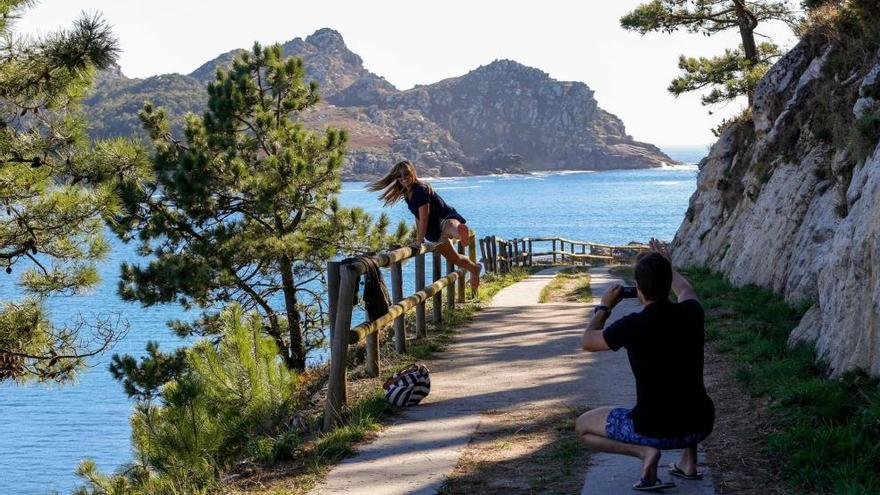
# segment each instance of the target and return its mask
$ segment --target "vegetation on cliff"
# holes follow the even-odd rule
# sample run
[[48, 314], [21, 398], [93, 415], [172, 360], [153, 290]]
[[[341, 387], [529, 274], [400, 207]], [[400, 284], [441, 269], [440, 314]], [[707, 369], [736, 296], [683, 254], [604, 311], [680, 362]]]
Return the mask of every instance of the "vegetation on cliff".
[[788, 344], [789, 334], [804, 313], [804, 308], [793, 308], [769, 291], [752, 286], [735, 288], [721, 276], [704, 269], [691, 269], [683, 272], [692, 282], [706, 310], [707, 340], [720, 351], [730, 355], [735, 378], [746, 386], [752, 395], [769, 398], [774, 429], [765, 435], [765, 447], [771, 451], [787, 482], [800, 493], [832, 493], [836, 495], [853, 495], [880, 492], [880, 449], [876, 441], [880, 432], [880, 385], [862, 371], [852, 371], [832, 380], [827, 378], [828, 364], [817, 358], [815, 348], [804, 343], [791, 348]]
[[711, 88], [701, 99], [704, 105], [727, 102], [744, 95], [751, 101], [758, 82], [781, 53], [779, 46], [771, 42], [756, 42], [756, 30], [760, 24], [770, 21], [781, 21], [795, 26], [796, 18], [793, 8], [787, 1], [703, 0], [653, 0], [639, 6], [621, 19], [621, 24], [624, 28], [636, 31], [643, 35], [650, 32], [663, 32], [670, 33], [681, 30], [708, 36], [731, 29], [738, 29], [742, 42], [738, 47], [726, 50], [723, 55], [712, 57], [689, 57], [682, 55], [679, 60], [679, 67], [684, 73], [670, 83], [669, 91], [677, 96], [683, 93]]

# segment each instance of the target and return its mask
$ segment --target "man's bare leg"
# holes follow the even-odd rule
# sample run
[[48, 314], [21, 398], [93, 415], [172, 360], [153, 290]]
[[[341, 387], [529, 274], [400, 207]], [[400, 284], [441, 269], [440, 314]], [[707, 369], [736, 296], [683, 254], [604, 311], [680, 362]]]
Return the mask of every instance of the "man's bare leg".
[[620, 442], [607, 437], [605, 429], [608, 413], [614, 408], [610, 407], [602, 407], [586, 412], [579, 417], [575, 426], [577, 434], [584, 444], [596, 451], [627, 455], [641, 459], [643, 463], [641, 477], [649, 482], [654, 482], [657, 478], [657, 468], [662, 452], [656, 448]]
[[689, 476], [695, 476], [697, 473], [697, 446], [693, 446], [687, 448], [682, 451], [680, 458], [676, 465], [682, 472]]

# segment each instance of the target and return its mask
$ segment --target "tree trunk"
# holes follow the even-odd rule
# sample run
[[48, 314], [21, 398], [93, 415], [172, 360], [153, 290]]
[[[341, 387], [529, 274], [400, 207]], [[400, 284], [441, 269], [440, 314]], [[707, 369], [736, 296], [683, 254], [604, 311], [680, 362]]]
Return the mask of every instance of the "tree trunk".
[[281, 331], [277, 316], [273, 314], [269, 316], [270, 327], [267, 333], [273, 338], [286, 365], [290, 369], [295, 369], [295, 363], [291, 356], [291, 354], [281, 334]]
[[288, 255], [283, 255], [280, 264], [280, 270], [282, 278], [282, 283], [290, 337], [290, 358], [289, 367], [292, 363], [292, 368], [300, 372], [305, 371], [305, 356], [306, 352], [302, 332], [302, 326], [300, 316], [297, 307], [296, 289], [294, 283], [292, 267], [292, 261]]
[[[756, 65], [759, 61], [758, 52], [755, 40], [754, 31], [758, 24], [757, 20], [752, 12], [748, 10], [747, 6], [743, 0], [733, 0], [738, 20], [739, 26], [745, 58], [748, 62], [750, 67]], [[749, 91], [748, 98], [750, 107], [753, 99], [753, 91]]]

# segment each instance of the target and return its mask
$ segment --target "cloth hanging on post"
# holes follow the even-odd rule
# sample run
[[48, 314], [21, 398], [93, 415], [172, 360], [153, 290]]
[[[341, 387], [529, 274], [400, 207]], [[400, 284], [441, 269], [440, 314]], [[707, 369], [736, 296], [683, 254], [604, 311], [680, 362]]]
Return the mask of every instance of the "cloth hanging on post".
[[368, 317], [371, 321], [375, 320], [388, 313], [391, 300], [379, 266], [371, 257], [366, 257], [362, 259], [367, 267], [365, 274], [363, 300]]

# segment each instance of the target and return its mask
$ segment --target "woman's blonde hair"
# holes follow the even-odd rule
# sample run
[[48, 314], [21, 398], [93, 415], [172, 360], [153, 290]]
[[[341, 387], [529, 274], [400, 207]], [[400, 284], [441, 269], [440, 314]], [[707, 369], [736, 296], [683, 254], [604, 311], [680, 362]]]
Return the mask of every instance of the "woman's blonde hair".
[[380, 200], [384, 201], [385, 206], [390, 206], [406, 196], [406, 190], [397, 180], [404, 172], [412, 177], [414, 183], [419, 183], [426, 187], [429, 193], [434, 192], [430, 184], [419, 181], [414, 166], [410, 160], [404, 160], [393, 166], [385, 176], [367, 185], [368, 191], [379, 191], [385, 189], [380, 196]]

